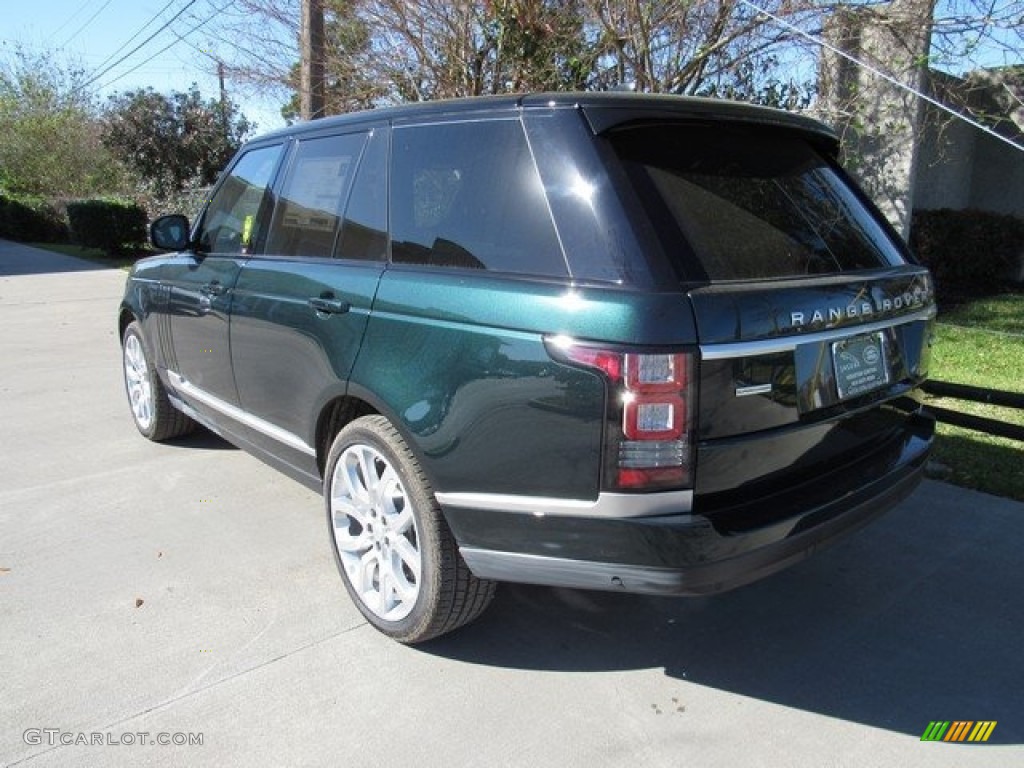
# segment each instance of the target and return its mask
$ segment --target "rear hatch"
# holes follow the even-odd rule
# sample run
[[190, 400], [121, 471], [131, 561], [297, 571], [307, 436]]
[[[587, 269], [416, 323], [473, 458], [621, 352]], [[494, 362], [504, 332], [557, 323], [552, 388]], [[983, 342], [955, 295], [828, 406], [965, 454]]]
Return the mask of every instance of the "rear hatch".
[[834, 161], [834, 143], [797, 126], [658, 120], [617, 125], [606, 133], [692, 306], [700, 345], [695, 509], [724, 511], [761, 501], [783, 516], [790, 505], [846, 494], [898, 461], [919, 406], [907, 395], [926, 377], [934, 300], [929, 272], [914, 263], [888, 225]]

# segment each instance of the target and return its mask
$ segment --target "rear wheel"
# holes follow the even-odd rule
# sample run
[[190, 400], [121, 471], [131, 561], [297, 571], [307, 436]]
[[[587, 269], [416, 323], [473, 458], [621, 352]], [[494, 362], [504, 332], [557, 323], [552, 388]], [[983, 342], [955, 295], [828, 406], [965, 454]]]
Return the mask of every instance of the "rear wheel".
[[133, 321], [126, 329], [122, 338], [123, 368], [126, 391], [134, 422], [140, 433], [152, 441], [161, 441], [185, 434], [194, 430], [195, 422], [171, 404], [153, 363], [137, 321]]
[[463, 561], [427, 481], [409, 447], [386, 418], [375, 415], [356, 419], [338, 434], [329, 453], [325, 475], [325, 498], [329, 529], [337, 566], [347, 589], [359, 610], [375, 628], [401, 643], [423, 642], [458, 628], [479, 616], [493, 598], [495, 583], [476, 578]]

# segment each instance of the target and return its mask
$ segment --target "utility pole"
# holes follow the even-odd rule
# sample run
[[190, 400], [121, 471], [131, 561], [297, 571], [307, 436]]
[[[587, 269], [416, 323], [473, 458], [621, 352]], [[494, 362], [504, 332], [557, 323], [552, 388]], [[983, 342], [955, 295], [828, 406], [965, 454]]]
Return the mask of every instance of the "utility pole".
[[312, 120], [325, 116], [324, 51], [324, 15], [323, 0], [302, 0], [300, 41], [301, 53], [300, 96], [300, 107], [301, 119]]
[[226, 106], [225, 68], [222, 61], [218, 60], [217, 65], [217, 69], [219, 85], [219, 95], [222, 108]]
[[228, 133], [228, 120], [227, 111], [228, 107], [225, 80], [225, 67], [223, 61], [218, 59], [217, 63], [218, 65], [217, 69], [219, 84], [220, 112], [220, 118], [222, 135], [227, 137]]

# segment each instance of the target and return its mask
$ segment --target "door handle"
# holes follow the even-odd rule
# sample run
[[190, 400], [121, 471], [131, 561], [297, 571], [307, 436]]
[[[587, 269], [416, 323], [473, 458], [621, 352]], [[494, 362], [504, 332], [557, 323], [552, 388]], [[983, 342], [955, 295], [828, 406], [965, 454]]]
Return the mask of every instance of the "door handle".
[[200, 287], [200, 293], [207, 296], [219, 296], [223, 295], [227, 292], [227, 288], [218, 281], [215, 280]]
[[318, 312], [332, 314], [343, 314], [348, 312], [350, 308], [350, 304], [344, 300], [331, 297], [322, 296], [318, 297], [313, 297], [308, 300], [309, 305]]

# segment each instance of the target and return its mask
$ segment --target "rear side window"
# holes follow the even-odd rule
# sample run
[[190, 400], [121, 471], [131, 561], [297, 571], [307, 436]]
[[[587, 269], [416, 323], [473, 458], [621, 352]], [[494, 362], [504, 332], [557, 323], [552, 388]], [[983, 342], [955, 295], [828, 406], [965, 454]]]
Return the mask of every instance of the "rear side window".
[[304, 140], [298, 144], [281, 189], [266, 248], [267, 253], [276, 255], [330, 258], [332, 254], [341, 214], [345, 205], [356, 166], [366, 140], [366, 134], [358, 133]]
[[702, 127], [661, 124], [626, 129], [611, 135], [612, 144], [626, 168], [669, 253], [676, 256], [680, 273], [688, 278], [703, 277], [713, 281], [762, 279], [838, 273], [903, 264], [902, 256], [885, 231], [851, 189], [843, 176], [805, 140], [795, 134], [758, 127]]
[[346, 210], [339, 242], [335, 255], [340, 258], [355, 260], [385, 260], [387, 253], [387, 133], [378, 129], [371, 134], [355, 177]]
[[391, 191], [392, 235], [392, 258], [396, 263], [422, 264], [560, 277], [567, 276], [567, 267], [551, 219], [543, 188], [520, 123], [513, 120], [398, 127], [393, 132]]
[[269, 209], [269, 193], [268, 188], [282, 151], [281, 145], [249, 150], [238, 161], [216, 191], [205, 213], [199, 239], [199, 248], [201, 252], [231, 254], [246, 254], [251, 252], [262, 218]]

